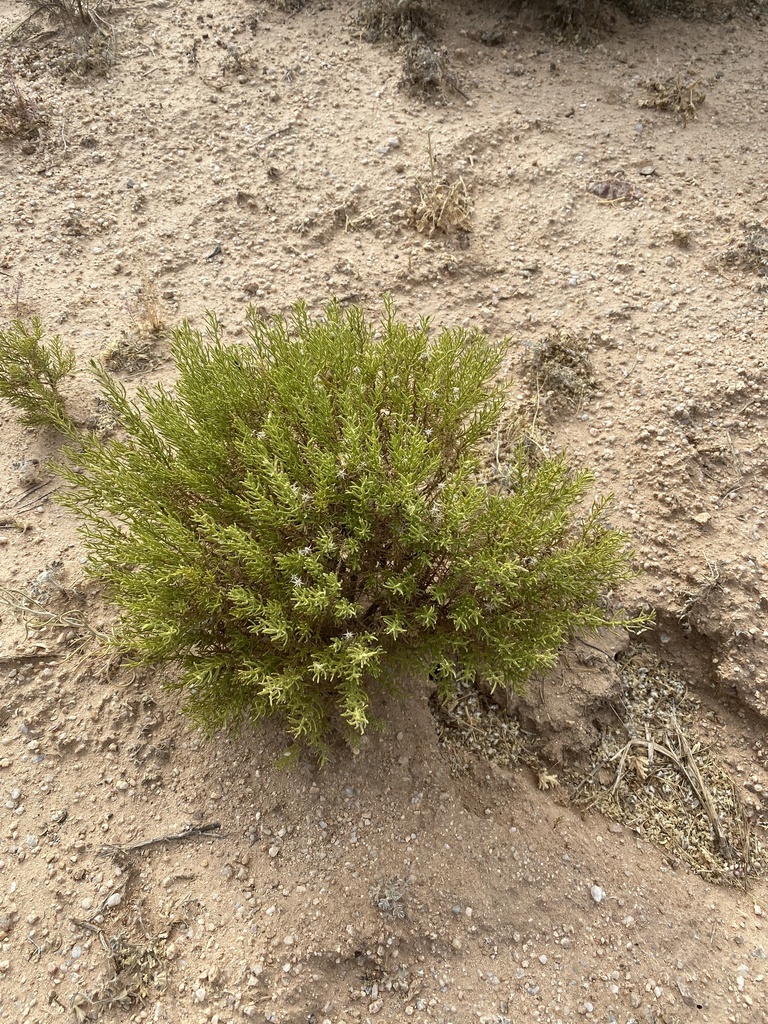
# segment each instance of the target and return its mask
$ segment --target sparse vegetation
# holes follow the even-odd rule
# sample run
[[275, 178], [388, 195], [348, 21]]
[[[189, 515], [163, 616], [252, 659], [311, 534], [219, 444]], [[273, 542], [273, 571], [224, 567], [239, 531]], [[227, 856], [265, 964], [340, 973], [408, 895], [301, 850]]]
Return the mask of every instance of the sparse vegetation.
[[398, 919], [407, 919], [405, 902], [408, 886], [407, 880], [399, 877], [394, 877], [381, 882], [371, 889], [370, 893], [374, 906], [383, 914]]
[[449, 181], [438, 176], [435, 157], [430, 136], [428, 136], [428, 143], [430, 166], [430, 175], [429, 180], [419, 183], [417, 200], [409, 212], [408, 220], [418, 231], [431, 237], [437, 231], [447, 234], [459, 231], [467, 234], [472, 231], [471, 220], [471, 201], [462, 177]]
[[55, 67], [64, 75], [80, 81], [92, 74], [104, 74], [116, 61], [117, 51], [114, 27], [103, 16], [103, 3], [99, 0], [25, 0], [30, 13], [10, 35], [15, 40], [22, 40], [39, 33], [42, 25], [46, 26], [42, 35], [53, 35], [67, 41], [63, 48], [57, 48], [57, 53], [50, 58], [51, 66]]
[[92, 75], [104, 75], [116, 62], [116, 49], [113, 34], [105, 34], [95, 31], [73, 37], [70, 50], [57, 58], [56, 65], [63, 74], [77, 81], [81, 81]]
[[[590, 775], [579, 780], [577, 789], [585, 803], [598, 808], [606, 816], [627, 824], [645, 839], [656, 842], [663, 850], [688, 864], [692, 870], [706, 879], [745, 885], [749, 876], [766, 872], [766, 851], [757, 834], [750, 829], [739, 790], [717, 750], [698, 739], [694, 728], [702, 715], [701, 705], [682, 677], [639, 647], [622, 660], [620, 670], [621, 688], [620, 713], [616, 726], [602, 733]], [[701, 584], [710, 588], [717, 585], [717, 570], [710, 567], [710, 577]]]
[[426, 98], [442, 97], [451, 89], [460, 92], [457, 77], [450, 68], [447, 52], [435, 44], [439, 22], [437, 8], [424, 0], [363, 0], [358, 9], [355, 21], [360, 28], [362, 37], [369, 42], [389, 41], [402, 47], [403, 67], [400, 86], [414, 94]]
[[360, 26], [364, 40], [371, 42], [377, 42], [383, 39], [398, 42], [412, 42], [416, 39], [428, 40], [436, 37], [439, 20], [436, 8], [430, 3], [423, 0], [363, 0], [356, 13], [356, 23]]
[[157, 337], [165, 330], [166, 325], [163, 310], [162, 303], [156, 281], [147, 268], [143, 266], [141, 276], [141, 283], [133, 298], [126, 302], [126, 308], [135, 331], [140, 335], [148, 334]]
[[726, 265], [747, 270], [762, 276], [768, 276], [768, 230], [759, 222], [748, 222], [741, 225], [744, 232], [744, 240], [736, 246], [726, 251], [721, 258]]
[[721, 20], [745, 5], [739, 0], [726, 3], [721, 0], [556, 0], [542, 4], [544, 26], [559, 40], [578, 45], [591, 45], [612, 31], [616, 23], [618, 11], [634, 22], [644, 22], [656, 16], [672, 17], [686, 20], [695, 19]]
[[0, 289], [0, 302], [3, 314], [15, 320], [22, 319], [30, 312], [30, 304], [23, 298], [24, 284], [24, 275], [18, 271], [14, 277], [7, 275], [9, 279]]
[[29, 140], [39, 138], [48, 124], [48, 117], [38, 101], [20, 87], [16, 79], [10, 71], [6, 68], [0, 82], [0, 138]]
[[60, 382], [75, 368], [75, 355], [71, 349], [65, 349], [59, 337], [55, 336], [48, 342], [43, 341], [44, 336], [41, 321], [33, 317], [29, 325], [18, 319], [0, 333], [0, 397], [20, 412], [19, 420], [26, 425], [52, 427], [64, 433], [72, 433], [74, 427], [59, 389]]
[[106, 368], [112, 372], [124, 371], [130, 374], [145, 371], [152, 365], [155, 345], [155, 339], [152, 334], [140, 333], [133, 331], [122, 331], [119, 337], [114, 339], [107, 344], [100, 354], [100, 358]]
[[490, 686], [520, 687], [532, 672], [552, 665], [570, 632], [626, 619], [604, 610], [602, 593], [630, 575], [623, 535], [606, 528], [603, 501], [579, 518], [577, 509], [591, 478], [586, 472], [572, 474], [561, 456], [531, 464], [521, 444], [516, 455], [510, 494], [496, 494], [476, 481], [486, 439], [499, 419], [503, 390], [493, 383], [501, 352], [479, 333], [445, 329], [433, 338], [426, 320], [411, 328], [397, 320], [390, 306], [377, 333], [356, 307], [345, 310], [333, 303], [317, 321], [297, 305], [291, 323], [248, 315], [249, 343], [225, 346], [216, 316], [209, 315], [204, 335], [185, 324], [175, 332], [172, 351], [180, 374], [175, 391], [139, 389], [135, 404], [104, 370], [98, 376], [125, 435], [121, 441], [87, 437], [69, 448], [65, 476], [72, 486], [62, 500], [82, 517], [91, 573], [106, 582], [122, 613], [116, 634], [140, 663], [179, 663], [178, 689], [191, 716], [208, 731], [277, 715], [293, 739], [326, 758], [328, 728], [339, 727], [352, 743], [370, 724], [372, 695], [381, 688], [399, 692], [404, 671], [437, 669], [447, 694], [455, 680], [481, 673]]
[[460, 93], [457, 76], [450, 68], [446, 50], [430, 45], [423, 41], [414, 41], [405, 46], [403, 52], [403, 67], [400, 85], [415, 94], [424, 98], [444, 97], [450, 89]]
[[592, 43], [611, 28], [614, 20], [612, 9], [601, 0], [556, 0], [551, 4], [547, 4], [547, 12], [543, 19], [546, 27], [557, 39], [583, 45]]
[[30, 18], [45, 18], [52, 24], [58, 24], [69, 28], [80, 29], [95, 29], [100, 32], [106, 31], [107, 27], [99, 12], [103, 4], [98, 0], [25, 0], [30, 12]]

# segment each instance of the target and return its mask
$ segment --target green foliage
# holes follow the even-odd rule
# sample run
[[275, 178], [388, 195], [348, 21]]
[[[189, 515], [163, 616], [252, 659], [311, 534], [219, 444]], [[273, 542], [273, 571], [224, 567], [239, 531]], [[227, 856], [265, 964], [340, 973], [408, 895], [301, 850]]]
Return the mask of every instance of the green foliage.
[[32, 426], [50, 426], [66, 434], [72, 433], [74, 426], [65, 408], [64, 400], [58, 389], [59, 382], [75, 368], [75, 356], [73, 350], [64, 348], [59, 337], [55, 336], [48, 342], [43, 342], [43, 329], [39, 319], [33, 317], [29, 326], [18, 318], [5, 330], [0, 332], [0, 396], [20, 412], [20, 422]]
[[175, 332], [172, 350], [179, 374], [175, 389], [140, 389], [134, 402], [104, 370], [97, 371], [106, 397], [124, 428], [121, 440], [85, 438], [68, 452], [71, 489], [62, 500], [82, 517], [91, 573], [105, 580], [122, 611], [119, 635], [143, 663], [178, 662], [185, 707], [207, 731], [276, 714], [294, 739], [325, 758], [328, 726], [341, 725], [352, 741], [369, 725], [371, 696], [378, 686], [393, 690], [414, 671], [436, 670], [447, 692], [453, 680], [481, 673], [492, 685], [520, 686], [531, 673], [552, 665], [569, 634], [615, 621], [603, 608], [602, 594], [629, 575], [624, 536], [607, 528], [603, 501], [577, 520], [575, 511], [592, 478], [585, 472], [571, 474], [562, 456], [533, 466], [521, 445], [515, 454], [511, 494], [494, 494], [476, 481], [485, 441], [499, 419], [504, 391], [494, 383], [502, 352], [479, 333], [445, 329], [431, 339], [428, 320], [411, 328], [396, 319], [391, 304], [377, 333], [359, 310], [332, 303], [318, 320], [297, 304], [290, 322], [248, 315], [248, 343], [226, 346], [216, 317], [209, 313], [203, 334], [185, 324]]

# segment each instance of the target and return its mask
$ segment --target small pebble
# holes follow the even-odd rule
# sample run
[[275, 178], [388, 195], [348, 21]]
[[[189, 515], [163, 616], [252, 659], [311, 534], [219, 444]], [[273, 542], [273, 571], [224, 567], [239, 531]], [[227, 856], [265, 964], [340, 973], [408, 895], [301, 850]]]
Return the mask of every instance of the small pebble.
[[605, 898], [606, 894], [604, 890], [599, 886], [593, 885], [590, 891], [591, 897], [595, 903], [601, 903]]

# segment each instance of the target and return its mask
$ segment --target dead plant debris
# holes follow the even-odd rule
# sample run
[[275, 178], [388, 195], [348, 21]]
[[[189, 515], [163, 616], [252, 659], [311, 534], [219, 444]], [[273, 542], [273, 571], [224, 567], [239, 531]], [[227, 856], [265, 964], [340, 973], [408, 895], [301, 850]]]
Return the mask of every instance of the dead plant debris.
[[220, 831], [221, 825], [218, 821], [199, 825], [188, 825], [178, 833], [164, 835], [126, 845], [114, 845], [110, 844], [102, 846], [100, 853], [104, 855], [125, 857], [129, 853], [147, 849], [157, 845], [164, 845], [170, 842], [181, 841], [191, 838], [202, 836], [209, 838], [222, 838]]
[[437, 12], [431, 3], [420, 0], [364, 0], [359, 6], [355, 18], [356, 24], [360, 26], [363, 38], [369, 42], [377, 42], [383, 39], [396, 42], [409, 42], [417, 38], [428, 40], [435, 37], [439, 21]]
[[46, 39], [48, 52], [46, 58], [50, 67], [56, 69], [66, 78], [81, 82], [91, 75], [104, 75], [117, 61], [116, 33], [112, 24], [104, 17], [102, 0], [25, 0], [29, 13], [10, 34], [9, 39], [18, 42], [33, 38], [38, 42]]
[[457, 683], [451, 698], [442, 701], [436, 693], [430, 701], [437, 726], [438, 745], [445, 750], [453, 777], [465, 774], [473, 758], [479, 756], [502, 767], [510, 767], [527, 761], [526, 739], [517, 720], [508, 716], [502, 708], [470, 682]]
[[530, 466], [537, 466], [552, 454], [546, 439], [538, 425], [539, 400], [532, 412], [509, 405], [504, 408], [494, 436], [487, 441], [478, 477], [483, 484], [497, 493], [508, 494], [513, 492], [517, 486], [516, 479], [517, 453], [521, 447]]
[[604, 180], [593, 182], [587, 185], [587, 191], [595, 195], [600, 199], [610, 203], [616, 203], [641, 200], [643, 194], [631, 183], [618, 177]]
[[20, 86], [10, 70], [6, 67], [0, 76], [0, 139], [12, 139], [29, 140], [41, 138], [49, 123], [48, 117], [38, 100]]
[[403, 52], [403, 66], [400, 87], [408, 90], [413, 94], [426, 99], [443, 98], [451, 90], [466, 98], [466, 94], [461, 90], [457, 77], [450, 67], [447, 52], [444, 48], [437, 48], [424, 41], [416, 41], [406, 45]]
[[759, 222], [749, 222], [742, 225], [745, 236], [742, 242], [722, 254], [721, 259], [725, 265], [753, 272], [761, 276], [768, 276], [768, 229]]
[[750, 875], [762, 874], [768, 866], [768, 854], [752, 831], [735, 784], [715, 752], [698, 737], [696, 725], [701, 709], [700, 702], [689, 693], [685, 681], [645, 649], [637, 649], [622, 662], [620, 674], [622, 685], [622, 705], [615, 710], [622, 724], [602, 736], [590, 776], [575, 787], [574, 797], [634, 830], [640, 836], [665, 849], [672, 864], [683, 861], [705, 879], [744, 885]]
[[150, 332], [142, 333], [138, 331], [122, 331], [120, 337], [109, 342], [101, 352], [100, 357], [106, 368], [113, 372], [124, 371], [129, 374], [138, 374], [152, 368], [155, 364], [155, 336]]
[[[621, 669], [622, 705], [615, 709], [621, 724], [601, 737], [589, 776], [568, 778], [571, 800], [594, 808], [665, 850], [672, 865], [684, 860], [696, 873], [711, 881], [745, 885], [748, 878], [768, 870], [768, 852], [752, 831], [735, 783], [718, 757], [696, 734], [696, 721], [700, 716], [701, 704], [689, 693], [685, 682], [643, 648], [624, 659]], [[477, 757], [504, 767], [525, 764], [533, 770], [540, 789], [558, 788], [562, 781], [537, 757], [535, 737], [523, 733], [518, 721], [467, 681], [446, 700], [433, 695], [431, 703], [437, 726], [438, 744], [445, 751], [452, 776], [466, 775]]]
[[678, 73], [677, 75], [661, 80], [651, 79], [645, 80], [642, 84], [649, 94], [638, 102], [640, 107], [673, 111], [681, 117], [683, 123], [696, 118], [696, 110], [704, 102], [706, 94], [702, 86], [702, 77], [693, 77], [685, 73]]
[[160, 937], [135, 943], [122, 934], [108, 938], [100, 927], [96, 932], [109, 961], [106, 976], [100, 984], [91, 990], [78, 992], [71, 999], [71, 1008], [78, 1024], [96, 1020], [104, 1010], [117, 1009], [126, 1009], [135, 1004], [142, 1005], [150, 995], [157, 995], [163, 992], [167, 986], [167, 976], [164, 964], [166, 957], [166, 940]]
[[527, 358], [523, 362], [523, 372], [534, 384], [539, 398], [551, 406], [565, 405], [577, 409], [596, 385], [590, 354], [593, 347], [592, 335], [578, 335], [557, 328], [535, 344]]

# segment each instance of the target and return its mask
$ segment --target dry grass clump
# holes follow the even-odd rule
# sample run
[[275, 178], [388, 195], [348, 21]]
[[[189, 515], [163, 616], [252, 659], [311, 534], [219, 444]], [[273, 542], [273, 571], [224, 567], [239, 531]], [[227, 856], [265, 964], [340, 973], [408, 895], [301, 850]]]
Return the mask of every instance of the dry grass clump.
[[680, 116], [684, 124], [688, 121], [696, 118], [696, 109], [704, 102], [706, 94], [701, 86], [702, 81], [701, 77], [691, 77], [683, 72], [663, 80], [649, 79], [642, 83], [649, 95], [639, 101], [640, 108], [652, 108], [672, 111]]
[[38, 101], [21, 88], [10, 70], [5, 67], [0, 80], [0, 138], [28, 140], [41, 137], [48, 124], [48, 117]]
[[591, 389], [596, 386], [590, 357], [591, 339], [557, 329], [535, 344], [523, 367], [524, 373], [535, 382], [537, 394], [551, 405], [563, 404], [572, 407], [579, 407]]
[[589, 46], [614, 31], [619, 10], [633, 22], [646, 22], [657, 16], [676, 18], [683, 20], [701, 19], [721, 21], [744, 6], [743, 0], [539, 0], [537, 6], [543, 9], [543, 21], [546, 29], [560, 41]]
[[438, 177], [436, 171], [436, 162], [429, 137], [430, 176], [428, 181], [418, 183], [418, 199], [409, 212], [408, 221], [418, 231], [431, 237], [437, 231], [447, 234], [455, 232], [471, 233], [471, 200], [464, 182], [461, 177], [449, 182]]
[[26, 0], [27, 6], [30, 10], [30, 18], [45, 18], [52, 24], [60, 25], [76, 29], [89, 29], [94, 28], [100, 31], [105, 31], [107, 27], [99, 12], [102, 5], [100, 0]]
[[143, 265], [141, 269], [141, 282], [133, 298], [125, 300], [125, 305], [134, 331], [141, 336], [160, 336], [167, 326], [157, 283], [147, 266]]
[[[50, 65], [66, 76], [80, 81], [93, 74], [103, 74], [115, 64], [117, 56], [115, 30], [101, 14], [103, 7], [101, 0], [26, 0], [26, 5], [30, 12], [11, 34], [11, 38], [18, 40], [34, 34], [37, 39], [48, 38], [52, 36], [66, 38], [63, 46], [56, 42], [56, 55], [50, 57]], [[41, 22], [45, 22], [49, 30], [40, 32]]]
[[397, 42], [430, 39], [435, 37], [439, 19], [436, 11], [432, 4], [423, 0], [362, 0], [355, 17], [355, 22], [361, 27], [363, 38], [369, 42], [377, 42], [383, 39]]
[[4, 319], [21, 320], [31, 315], [33, 310], [33, 304], [23, 296], [25, 277], [20, 271], [14, 276], [8, 275], [0, 271], [5, 282], [0, 287], [0, 311]]
[[91, 32], [87, 34], [75, 37], [70, 51], [58, 58], [57, 65], [62, 73], [77, 80], [83, 80], [92, 75], [104, 75], [115, 64], [117, 57], [113, 35], [106, 36], [98, 32]]

